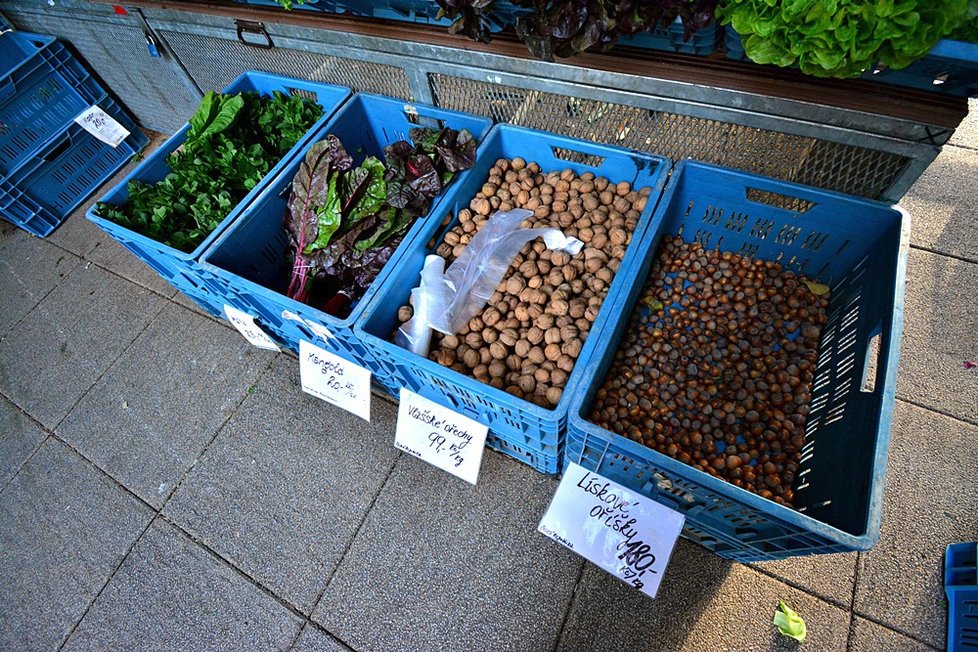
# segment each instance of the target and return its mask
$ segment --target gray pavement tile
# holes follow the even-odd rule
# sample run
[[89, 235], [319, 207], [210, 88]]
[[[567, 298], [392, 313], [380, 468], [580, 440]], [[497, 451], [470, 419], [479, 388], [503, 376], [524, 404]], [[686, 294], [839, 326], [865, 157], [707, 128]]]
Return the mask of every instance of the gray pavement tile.
[[53, 429], [109, 366], [155, 316], [166, 300], [153, 293], [116, 277], [94, 265], [80, 265], [49, 294], [20, 326], [0, 341], [0, 387], [8, 397], [49, 429]]
[[292, 649], [291, 652], [349, 652], [351, 649], [338, 642], [320, 630], [311, 625], [307, 625]]
[[978, 495], [975, 491], [975, 479], [978, 475], [978, 457], [974, 454], [978, 439], [978, 429], [974, 426], [898, 401], [895, 412], [884, 502], [884, 514], [880, 541], [874, 549], [861, 553], [854, 611], [938, 647], [943, 647], [945, 636], [945, 596], [943, 588], [943, 553], [950, 543], [974, 540], [978, 525]]
[[978, 98], [970, 98], [969, 103], [970, 112], [955, 131], [950, 143], [959, 146], [978, 150]]
[[22, 231], [18, 231], [0, 240], [0, 337], [32, 310], [56, 285], [80, 263], [80, 259], [74, 255], [52, 246]]
[[258, 581], [308, 614], [312, 610], [323, 587], [339, 562], [395, 462], [396, 452], [392, 445], [397, 408], [374, 400], [370, 423], [300, 391], [297, 363], [292, 357], [279, 355], [269, 373], [263, 377], [165, 507], [165, 514]]
[[556, 486], [553, 480], [501, 455], [486, 451], [478, 485], [474, 487], [415, 458], [403, 454], [321, 600], [312, 618], [359, 652], [399, 650], [508, 650], [552, 650], [580, 570], [580, 558], [535, 531]]
[[233, 328], [225, 318], [217, 318], [212, 315], [190, 298], [178, 290], [173, 296], [172, 300], [180, 305], [193, 311], [233, 330]]
[[897, 395], [915, 403], [944, 412], [973, 423], [978, 423], [978, 372], [964, 369], [963, 360], [974, 360], [978, 354], [978, 304], [975, 300], [975, 290], [978, 286], [978, 265], [918, 250], [911, 250], [907, 276], [903, 337], [901, 345]]
[[47, 435], [35, 422], [28, 417], [16, 406], [0, 396], [0, 490], [11, 480], [33, 451], [37, 448]]
[[95, 248], [85, 257], [88, 259], [120, 276], [151, 290], [167, 298], [173, 297], [177, 292], [176, 288], [164, 279], [152, 268], [110, 237], [106, 237], [97, 243]]
[[278, 602], [167, 523], [157, 519], [140, 540], [67, 642], [64, 650], [132, 651], [206, 650], [210, 651], [287, 650], [298, 633], [302, 621]]
[[275, 355], [250, 346], [239, 335], [170, 302], [73, 410], [57, 429], [59, 435], [110, 475], [155, 507], [160, 507], [169, 496], [184, 473], [195, 461]]
[[978, 196], [974, 191], [974, 182], [978, 177], [978, 151], [953, 147], [946, 147], [915, 183], [900, 203], [911, 215], [911, 238], [912, 244], [943, 253], [978, 261], [978, 202]]
[[[84, 210], [76, 210], [72, 215], [68, 217], [59, 228], [46, 238], [47, 241], [82, 257], [92, 252], [101, 243], [110, 239], [102, 230], [84, 216]], [[110, 187], [104, 186], [97, 194], [103, 193]]]
[[781, 561], [758, 563], [751, 565], [791, 584], [847, 609], [851, 607], [854, 586], [857, 557], [856, 553], [817, 555], [791, 558]]
[[146, 507], [57, 440], [50, 438], [44, 444], [0, 495], [0, 603], [0, 650], [54, 650], [62, 642], [153, 516]]
[[855, 616], [852, 625], [852, 630], [849, 648], [850, 652], [929, 652], [935, 649], [911, 638], [868, 620]]
[[[656, 599], [652, 599], [591, 564], [586, 565], [557, 650], [561, 652], [581, 652], [593, 650], [627, 650], [631, 652], [686, 651], [692, 652], [728, 650], [743, 652], [766, 650], [840, 650], [845, 648], [849, 621], [847, 612], [742, 565], [729, 563], [690, 542], [682, 540], [678, 543]], [[801, 647], [794, 641], [779, 634], [771, 621], [781, 599], [805, 619], [808, 630], [806, 641]]]

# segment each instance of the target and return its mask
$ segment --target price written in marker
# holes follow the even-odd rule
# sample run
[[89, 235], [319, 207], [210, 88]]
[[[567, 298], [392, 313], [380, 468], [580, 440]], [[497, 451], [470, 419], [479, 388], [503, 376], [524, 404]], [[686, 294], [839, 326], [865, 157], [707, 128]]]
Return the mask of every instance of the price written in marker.
[[97, 139], [115, 148], [129, 136], [130, 132], [97, 105], [93, 105], [75, 118], [74, 121]]
[[370, 420], [370, 389], [371, 373], [362, 367], [337, 356], [304, 340], [300, 340], [299, 352], [300, 366], [300, 380], [303, 391], [344, 409], [368, 421]]
[[474, 485], [478, 478], [488, 427], [401, 387], [399, 409], [395, 440], [395, 447], [419, 458]]
[[656, 594], [685, 519], [683, 515], [631, 490], [575, 464], [570, 463], [538, 528], [540, 532], [576, 552], [608, 572], [652, 597]]
[[259, 348], [278, 352], [280, 349], [270, 337], [258, 326], [254, 322], [254, 318], [250, 315], [231, 306], [225, 304], [224, 309], [225, 314], [228, 320], [242, 335], [249, 342], [253, 345]]

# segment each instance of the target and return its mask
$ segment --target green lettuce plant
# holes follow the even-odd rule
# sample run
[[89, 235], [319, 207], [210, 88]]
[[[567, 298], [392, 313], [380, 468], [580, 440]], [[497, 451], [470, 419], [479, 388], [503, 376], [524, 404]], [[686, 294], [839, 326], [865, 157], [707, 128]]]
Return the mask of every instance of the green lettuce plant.
[[970, 0], [728, 0], [718, 8], [717, 14], [724, 24], [730, 24], [742, 37], [746, 54], [752, 61], [785, 67], [796, 65], [807, 74], [820, 77], [855, 77], [878, 62], [894, 69], [903, 68], [924, 55], [942, 38], [966, 20]]

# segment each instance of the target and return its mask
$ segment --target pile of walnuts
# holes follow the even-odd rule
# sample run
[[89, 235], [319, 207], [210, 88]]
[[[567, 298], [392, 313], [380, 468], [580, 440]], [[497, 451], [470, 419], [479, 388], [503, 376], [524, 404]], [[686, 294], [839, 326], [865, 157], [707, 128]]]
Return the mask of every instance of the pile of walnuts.
[[[570, 169], [543, 173], [538, 164], [516, 158], [497, 160], [481, 190], [458, 215], [458, 225], [449, 231], [435, 251], [450, 263], [458, 257], [475, 234], [495, 212], [523, 208], [534, 212], [521, 226], [528, 228], [555, 228], [584, 242], [583, 250], [575, 256], [547, 249], [540, 238], [523, 248], [483, 310], [452, 337], [435, 334], [429, 356], [434, 361], [548, 409], [556, 406], [621, 261], [652, 189], [633, 190], [628, 182], [613, 183], [589, 172], [578, 176]], [[403, 306], [398, 313], [401, 324], [412, 318], [411, 306]]]

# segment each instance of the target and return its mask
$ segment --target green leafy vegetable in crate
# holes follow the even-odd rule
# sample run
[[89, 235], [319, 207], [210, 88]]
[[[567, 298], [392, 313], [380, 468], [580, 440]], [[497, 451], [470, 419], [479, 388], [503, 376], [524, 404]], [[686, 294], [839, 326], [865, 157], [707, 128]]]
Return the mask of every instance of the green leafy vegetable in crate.
[[426, 213], [431, 202], [458, 172], [470, 168], [475, 162], [476, 141], [467, 130], [414, 128], [410, 133], [411, 142], [400, 140], [385, 148], [386, 164], [375, 157], [368, 157], [356, 168], [339, 139], [331, 135], [311, 147], [294, 178], [285, 221], [294, 255], [293, 267], [286, 295], [296, 300], [321, 307], [327, 313], [341, 315], [363, 294], [394, 252], [415, 218]]
[[119, 207], [99, 202], [96, 211], [99, 215], [172, 247], [189, 252], [199, 245], [300, 139], [322, 114], [322, 110], [316, 103], [298, 96], [291, 96], [276, 92], [269, 98], [253, 92], [231, 95], [208, 92], [191, 118], [185, 142], [165, 159], [171, 171], [160, 182], [149, 184], [135, 180], [128, 183], [129, 200]]
[[966, 20], [970, 0], [908, 0], [872, 2], [861, 0], [729, 0], [720, 5], [716, 15], [742, 35], [745, 53], [752, 61], [785, 67], [796, 65], [807, 74], [820, 77], [856, 77], [878, 62], [895, 69], [903, 68], [924, 55], [941, 39]]
[[978, 43], [978, 0], [969, 0], [967, 12], [964, 20], [958, 28], [948, 36], [952, 39], [974, 43]]

